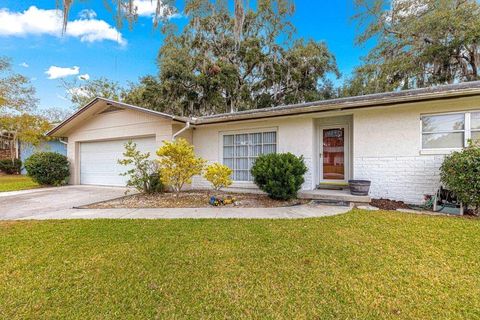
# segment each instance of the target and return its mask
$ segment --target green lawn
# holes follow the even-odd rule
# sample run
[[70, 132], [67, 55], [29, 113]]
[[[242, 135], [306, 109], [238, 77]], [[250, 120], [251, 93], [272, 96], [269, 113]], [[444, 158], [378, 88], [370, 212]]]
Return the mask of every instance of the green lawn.
[[37, 188], [41, 187], [29, 177], [21, 175], [0, 175], [0, 192], [21, 190]]
[[296, 220], [102, 220], [27, 222], [0, 222], [0, 319], [143, 319], [166, 318], [189, 319], [197, 318], [342, 319], [480, 319], [480, 220], [463, 218], [424, 216], [392, 212], [354, 211], [344, 215], [318, 219]]

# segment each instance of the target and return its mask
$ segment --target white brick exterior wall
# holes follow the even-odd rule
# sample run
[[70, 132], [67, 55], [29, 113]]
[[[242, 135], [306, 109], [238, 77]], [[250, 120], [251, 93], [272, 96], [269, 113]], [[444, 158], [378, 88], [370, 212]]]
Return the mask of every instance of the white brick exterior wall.
[[354, 159], [354, 170], [356, 179], [367, 179], [372, 181], [370, 192], [371, 198], [383, 198], [403, 201], [416, 204], [423, 203], [423, 194], [434, 194], [440, 185], [439, 168], [442, 163], [444, 155], [420, 155], [412, 157], [358, 157]]
[[[295, 118], [273, 119], [242, 123], [233, 123], [202, 127], [196, 128], [193, 133], [193, 142], [196, 154], [211, 163], [216, 162], [222, 162], [223, 152], [221, 135], [225, 133], [232, 133], [275, 130], [277, 133], [277, 152], [281, 153], [286, 152], [290, 152], [298, 156], [303, 155], [308, 171], [305, 175], [305, 182], [302, 187], [303, 190], [310, 190], [314, 188], [315, 172], [315, 165], [313, 160], [314, 150], [314, 136], [315, 132], [313, 118], [309, 117]], [[211, 188], [210, 183], [200, 176], [197, 176], [193, 178], [192, 188], [197, 189], [202, 189]], [[253, 182], [233, 181], [232, 188], [258, 189]]]
[[314, 164], [312, 159], [310, 158], [304, 158], [304, 161], [308, 169], [307, 173], [304, 176], [305, 181], [303, 185], [302, 186], [302, 190], [311, 190], [314, 188], [312, 187], [314, 184]]

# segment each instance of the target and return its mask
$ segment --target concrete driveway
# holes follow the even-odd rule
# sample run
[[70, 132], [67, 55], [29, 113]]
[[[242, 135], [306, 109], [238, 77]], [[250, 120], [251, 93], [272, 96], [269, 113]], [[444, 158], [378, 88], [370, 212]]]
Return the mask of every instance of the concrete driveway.
[[55, 214], [76, 207], [96, 202], [108, 200], [124, 196], [126, 188], [116, 187], [90, 186], [85, 186], [67, 186], [55, 188], [47, 188], [21, 191], [0, 193], [0, 220], [6, 220]]

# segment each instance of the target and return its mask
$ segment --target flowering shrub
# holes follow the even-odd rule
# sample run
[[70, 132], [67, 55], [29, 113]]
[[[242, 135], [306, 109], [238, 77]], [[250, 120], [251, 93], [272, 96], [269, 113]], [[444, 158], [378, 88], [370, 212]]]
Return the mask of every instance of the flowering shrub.
[[222, 188], [230, 186], [232, 183], [231, 177], [232, 171], [228, 166], [219, 163], [215, 163], [210, 165], [205, 169], [204, 178], [210, 182], [215, 190], [219, 190]]
[[158, 161], [161, 174], [160, 178], [164, 184], [170, 186], [174, 191], [178, 195], [184, 184], [192, 183], [192, 176], [201, 174], [205, 165], [205, 160], [196, 156], [194, 152], [194, 147], [189, 142], [182, 138], [180, 138], [174, 141], [164, 141], [164, 145], [158, 149], [157, 154], [160, 158]]

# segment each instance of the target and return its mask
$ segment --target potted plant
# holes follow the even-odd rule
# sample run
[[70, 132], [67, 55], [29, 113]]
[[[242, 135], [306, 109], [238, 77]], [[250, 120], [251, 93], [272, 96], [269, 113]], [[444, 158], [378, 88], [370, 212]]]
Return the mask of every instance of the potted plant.
[[371, 183], [371, 181], [367, 180], [349, 180], [348, 183], [349, 183], [350, 193], [353, 195], [364, 196], [368, 196]]

